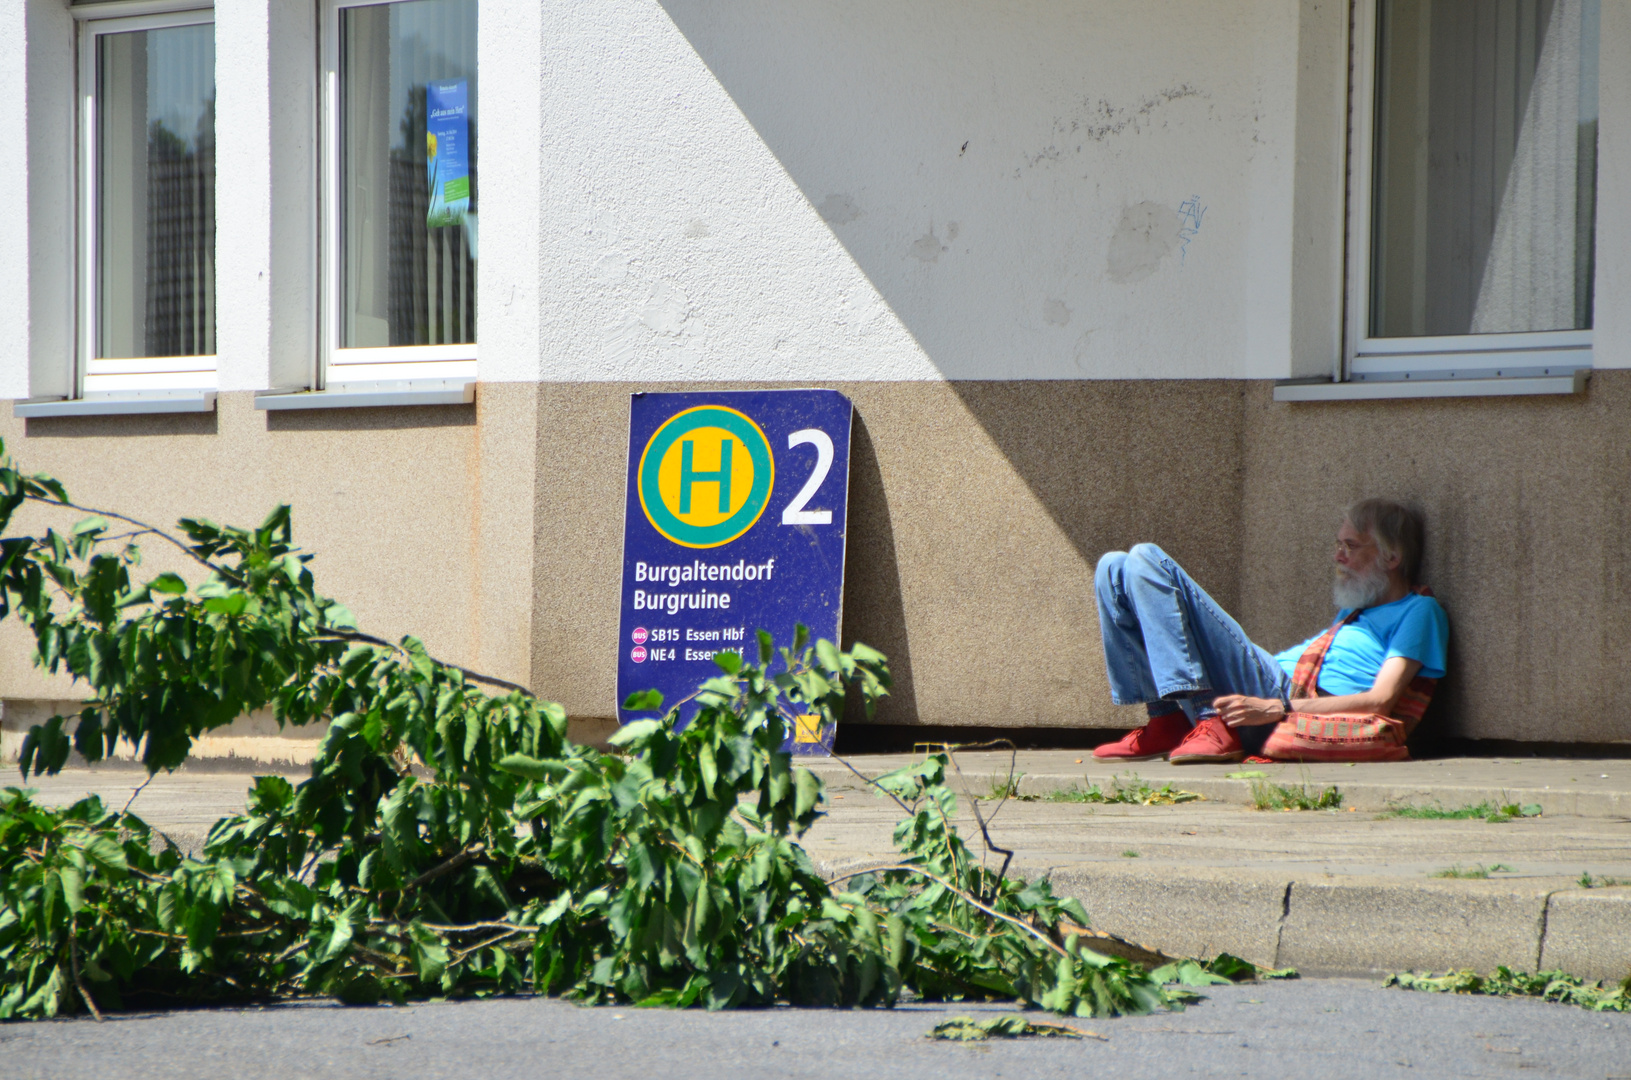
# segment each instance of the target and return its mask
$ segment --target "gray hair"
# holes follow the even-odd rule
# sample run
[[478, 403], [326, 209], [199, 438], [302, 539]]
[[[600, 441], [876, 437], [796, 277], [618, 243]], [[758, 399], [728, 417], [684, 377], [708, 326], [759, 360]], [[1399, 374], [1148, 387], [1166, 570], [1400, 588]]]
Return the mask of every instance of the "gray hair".
[[1423, 515], [1415, 508], [1390, 500], [1375, 498], [1354, 503], [1346, 510], [1346, 520], [1356, 531], [1370, 535], [1384, 557], [1398, 555], [1399, 568], [1408, 583], [1413, 586], [1418, 583], [1422, 559], [1425, 528]]

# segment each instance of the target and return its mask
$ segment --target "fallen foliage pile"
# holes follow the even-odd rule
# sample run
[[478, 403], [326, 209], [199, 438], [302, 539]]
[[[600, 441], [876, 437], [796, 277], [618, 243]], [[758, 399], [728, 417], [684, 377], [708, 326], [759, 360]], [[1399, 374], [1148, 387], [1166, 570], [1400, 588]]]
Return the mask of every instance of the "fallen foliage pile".
[[[1183, 1000], [1135, 965], [1094, 953], [1059, 927], [1088, 920], [1077, 902], [1054, 897], [1046, 880], [1024, 882], [987, 869], [952, 827], [956, 803], [941, 754], [875, 781], [901, 808], [897, 864], [829, 884], [796, 841], [822, 812], [822, 783], [782, 750], [794, 715], [816, 711], [834, 720], [849, 687], [870, 707], [890, 682], [884, 656], [797, 637], [778, 653], [761, 632], [756, 661], [721, 653], [720, 674], [698, 689], [689, 725], [644, 720], [621, 729], [609, 754], [568, 742], [564, 711], [519, 687], [436, 660], [412, 637], [394, 643], [361, 632], [342, 606], [318, 594], [284, 506], [254, 530], [183, 519], [175, 536], [122, 515], [76, 506], [54, 479], [24, 475], [0, 459], [0, 618], [15, 614], [33, 633], [39, 666], [77, 679], [90, 701], [79, 715], [34, 726], [22, 749], [22, 774], [58, 772], [74, 749], [96, 762], [127, 739], [151, 773], [181, 765], [196, 737], [257, 710], [272, 709], [281, 725], [330, 722], [308, 780], [256, 779], [244, 812], [217, 822], [200, 852], [187, 856], [131, 813], [111, 811], [94, 798], [53, 810], [13, 787], [0, 800], [0, 1019], [185, 1004], [260, 1001], [326, 994], [351, 1002], [534, 991], [582, 1000], [716, 1008], [774, 1004], [891, 1006], [906, 992], [928, 999], [1010, 998], [1068, 1015], [1144, 1012]], [[88, 513], [66, 533], [14, 536], [11, 520], [27, 501]], [[194, 581], [169, 571], [138, 582], [143, 537], [174, 545], [200, 570]], [[638, 694], [630, 707], [661, 708], [661, 699]]]
[[1631, 1011], [1631, 977], [1609, 988], [1600, 982], [1591, 982], [1560, 971], [1544, 971], [1531, 974], [1500, 966], [1491, 974], [1481, 975], [1471, 970], [1453, 971], [1440, 976], [1400, 973], [1390, 976], [1383, 985], [1409, 990], [1514, 997], [1533, 997], [1582, 1007], [1594, 1011]]

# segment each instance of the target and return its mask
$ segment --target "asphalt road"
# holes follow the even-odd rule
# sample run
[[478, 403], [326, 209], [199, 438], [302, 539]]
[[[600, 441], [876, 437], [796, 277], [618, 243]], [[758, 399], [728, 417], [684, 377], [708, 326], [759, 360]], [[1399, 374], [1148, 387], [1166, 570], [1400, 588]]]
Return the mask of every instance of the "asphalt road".
[[1181, 1013], [1072, 1023], [1107, 1037], [1105, 1041], [1024, 1040], [970, 1044], [933, 1043], [924, 1036], [939, 1020], [956, 1015], [988, 1015], [1009, 1010], [992, 1006], [906, 1006], [890, 1011], [775, 1010], [731, 1013], [579, 1007], [556, 1000], [512, 999], [369, 1009], [311, 1003], [244, 1010], [211, 1010], [0, 1025], [0, 1078], [163, 1078], [167, 1080], [342, 1077], [348, 1080], [435, 1078], [470, 1080], [552, 1077], [729, 1080], [736, 1077], [963, 1078], [1204, 1076], [1295, 1077], [1552, 1077], [1631, 1078], [1631, 1015], [1601, 1014], [1549, 1003], [1404, 992], [1357, 980], [1307, 980], [1212, 989], [1208, 1000]]

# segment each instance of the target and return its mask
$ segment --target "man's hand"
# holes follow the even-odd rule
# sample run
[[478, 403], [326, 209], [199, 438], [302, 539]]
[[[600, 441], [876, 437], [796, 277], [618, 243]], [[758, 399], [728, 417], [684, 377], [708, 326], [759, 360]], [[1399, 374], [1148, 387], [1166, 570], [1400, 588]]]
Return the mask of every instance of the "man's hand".
[[1285, 704], [1279, 700], [1237, 695], [1228, 695], [1216, 698], [1213, 703], [1226, 725], [1232, 728], [1244, 726], [1258, 726], [1278, 723], [1286, 718]]

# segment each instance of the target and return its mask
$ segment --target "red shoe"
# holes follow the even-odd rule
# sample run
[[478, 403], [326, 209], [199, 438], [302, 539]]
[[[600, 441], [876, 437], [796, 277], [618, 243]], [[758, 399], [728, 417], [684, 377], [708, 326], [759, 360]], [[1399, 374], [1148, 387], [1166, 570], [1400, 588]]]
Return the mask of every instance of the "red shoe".
[[1173, 764], [1238, 763], [1245, 757], [1243, 747], [1234, 731], [1215, 716], [1208, 716], [1201, 719], [1180, 746], [1171, 752], [1168, 760]]
[[1149, 719], [1145, 726], [1132, 731], [1117, 742], [1103, 745], [1093, 750], [1093, 756], [1098, 760], [1142, 761], [1162, 758], [1185, 741], [1190, 732], [1189, 720], [1181, 711]]

